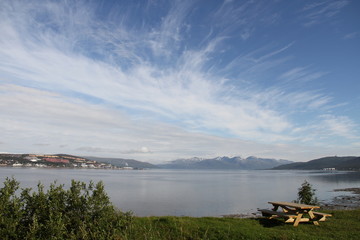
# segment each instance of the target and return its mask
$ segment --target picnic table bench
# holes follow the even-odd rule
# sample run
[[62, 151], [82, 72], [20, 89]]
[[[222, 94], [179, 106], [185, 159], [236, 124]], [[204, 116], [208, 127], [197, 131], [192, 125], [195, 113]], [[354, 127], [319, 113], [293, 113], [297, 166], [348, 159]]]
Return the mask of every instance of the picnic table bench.
[[[286, 223], [294, 223], [295, 228], [301, 222], [311, 222], [315, 225], [319, 225], [318, 221], [322, 222], [326, 220], [326, 217], [331, 216], [331, 214], [316, 212], [313, 210], [321, 207], [317, 206], [309, 205], [287, 202], [268, 202], [273, 205], [273, 210], [267, 209], [259, 209], [263, 216], [270, 218], [268, 219], [277, 218], [284, 218]], [[279, 207], [281, 207], [283, 211], [278, 211]]]

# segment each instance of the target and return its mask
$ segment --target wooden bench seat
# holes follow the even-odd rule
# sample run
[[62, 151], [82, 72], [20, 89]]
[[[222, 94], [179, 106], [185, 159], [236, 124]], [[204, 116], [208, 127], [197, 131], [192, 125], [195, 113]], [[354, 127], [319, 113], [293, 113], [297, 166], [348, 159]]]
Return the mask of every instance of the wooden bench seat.
[[318, 218], [319, 218], [318, 221], [322, 222], [326, 220], [326, 216], [327, 217], [333, 216], [331, 214], [318, 212], [313, 212], [314, 215]]
[[275, 211], [268, 209], [259, 209], [260, 212], [262, 212], [262, 215], [269, 218], [270, 219], [280, 217], [287, 219], [285, 222], [294, 222], [297, 216], [298, 215], [284, 212]]

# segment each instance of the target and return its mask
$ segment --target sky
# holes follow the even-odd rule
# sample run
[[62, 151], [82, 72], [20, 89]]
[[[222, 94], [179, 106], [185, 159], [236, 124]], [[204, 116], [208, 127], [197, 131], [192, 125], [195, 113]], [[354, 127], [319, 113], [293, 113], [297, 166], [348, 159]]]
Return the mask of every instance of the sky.
[[360, 0], [256, 0], [250, 1], [232, 0], [199, 0], [97, 1], [0, 0], [0, 152], [15, 153], [62, 153], [90, 156], [127, 158], [156, 163], [182, 158], [229, 156], [252, 156], [304, 161], [326, 156], [360, 156]]

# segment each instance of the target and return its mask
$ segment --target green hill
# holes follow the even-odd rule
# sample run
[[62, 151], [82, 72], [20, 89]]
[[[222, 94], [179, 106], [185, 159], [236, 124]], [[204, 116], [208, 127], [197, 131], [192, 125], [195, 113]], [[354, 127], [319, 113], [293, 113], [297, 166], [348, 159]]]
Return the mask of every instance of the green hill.
[[157, 166], [146, 162], [143, 162], [131, 159], [113, 158], [105, 158], [88, 156], [85, 158], [90, 159], [99, 162], [111, 164], [111, 165], [119, 167], [131, 167], [137, 169], [143, 169], [158, 168]]
[[343, 157], [331, 156], [333, 157], [326, 157], [313, 160], [306, 162], [299, 162], [288, 164], [282, 165], [274, 168], [272, 169], [281, 170], [289, 169], [296, 170], [320, 170], [326, 168], [334, 168], [338, 170], [360, 170], [360, 157], [351, 156], [347, 156]]
[[360, 157], [356, 157], [358, 158], [351, 159], [344, 162], [340, 165], [337, 168], [337, 169], [342, 170], [360, 170]]

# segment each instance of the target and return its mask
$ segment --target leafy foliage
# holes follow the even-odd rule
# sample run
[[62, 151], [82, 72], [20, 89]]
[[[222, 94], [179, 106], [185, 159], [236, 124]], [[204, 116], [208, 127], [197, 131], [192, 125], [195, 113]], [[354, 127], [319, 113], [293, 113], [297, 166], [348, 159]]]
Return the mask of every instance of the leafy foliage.
[[318, 200], [316, 196], [315, 195], [315, 191], [317, 190], [313, 189], [313, 188], [311, 184], [305, 180], [302, 184], [300, 188], [298, 190], [298, 198], [296, 202], [304, 204], [313, 205], [314, 205], [318, 204]]
[[51, 184], [49, 189], [46, 192], [43, 185], [39, 183], [35, 192], [30, 188], [23, 189], [18, 194], [19, 184], [14, 178], [11, 179], [7, 178], [4, 183], [4, 187], [0, 189], [0, 239], [116, 239], [130, 224], [133, 216], [129, 213], [123, 213], [115, 209], [106, 193], [102, 182], [95, 184], [91, 181], [88, 185], [82, 182], [72, 180], [69, 190], [64, 189], [64, 185], [59, 185], [55, 183]]

